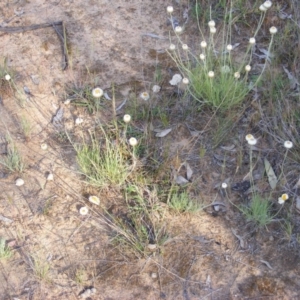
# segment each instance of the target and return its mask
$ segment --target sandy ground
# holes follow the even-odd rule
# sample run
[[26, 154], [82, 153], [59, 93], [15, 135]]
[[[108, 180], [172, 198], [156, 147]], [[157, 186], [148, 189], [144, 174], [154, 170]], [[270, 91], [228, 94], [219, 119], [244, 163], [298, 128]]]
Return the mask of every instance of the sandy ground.
[[[80, 87], [85, 83], [100, 86], [108, 91], [113, 82], [118, 87], [117, 104], [130, 94], [132, 86], [128, 82], [136, 82], [136, 93], [150, 88], [157, 63], [167, 47], [170, 27], [165, 11], [166, 1], [134, 0], [118, 1], [91, 0], [87, 1], [60, 0], [4, 1], [0, 4], [0, 26], [25, 26], [49, 22], [63, 21], [67, 30], [69, 52], [69, 68], [62, 70], [63, 60], [62, 47], [53, 27], [13, 34], [1, 33], [0, 48], [1, 58], [6, 58], [8, 67], [15, 72], [14, 78], [17, 89], [15, 95], [3, 92], [0, 108], [0, 146], [6, 148], [5, 140], [8, 130], [26, 160], [27, 167], [23, 177], [26, 185], [19, 187], [14, 186], [18, 175], [0, 172], [0, 215], [12, 221], [1, 221], [0, 235], [7, 239], [15, 254], [11, 260], [0, 263], [0, 299], [77, 299], [82, 291], [92, 286], [98, 291], [90, 299], [247, 299], [297, 299], [300, 286], [298, 265], [299, 255], [295, 248], [280, 248], [281, 241], [266, 231], [264, 238], [256, 239], [251, 235], [242, 236], [248, 242], [243, 246], [237, 236], [243, 228], [234, 228], [236, 235], [232, 233], [231, 222], [235, 215], [217, 216], [205, 213], [195, 216], [166, 216], [169, 229], [173, 234], [160, 253], [147, 259], [129, 258], [111, 247], [106, 229], [101, 221], [101, 212], [94, 208], [88, 218], [78, 215], [78, 207], [86, 202], [78, 174], [74, 151], [71, 145], [61, 142], [52, 121], [59, 108], [64, 108], [64, 125], [76, 132], [85, 131], [87, 127], [75, 128], [74, 121], [76, 117], [89, 118], [82, 110], [72, 110], [64, 103], [67, 87]], [[25, 139], [22, 133], [19, 120], [24, 115], [32, 123], [32, 134], [30, 139]], [[47, 280], [40, 280], [41, 275], [35, 272], [37, 263], [50, 266]], [[185, 2], [175, 6], [178, 16], [182, 16], [186, 6]], [[106, 204], [118, 202], [113, 195], [107, 195]], [[54, 181], [45, 181], [49, 172], [54, 173]], [[41, 150], [41, 143], [48, 143], [48, 150]], [[171, 138], [180, 143], [183, 137], [179, 135]], [[30, 90], [30, 94], [24, 92], [24, 87]], [[158, 274], [157, 278], [151, 278], [153, 273]], [[78, 274], [83, 274], [81, 283]], [[183, 17], [177, 17], [183, 22]]]

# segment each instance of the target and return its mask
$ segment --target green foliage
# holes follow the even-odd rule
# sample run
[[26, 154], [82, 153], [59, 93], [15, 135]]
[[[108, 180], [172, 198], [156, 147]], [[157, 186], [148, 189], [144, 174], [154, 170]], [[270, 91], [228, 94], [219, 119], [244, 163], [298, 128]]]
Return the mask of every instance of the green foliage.
[[94, 138], [91, 145], [84, 144], [76, 149], [77, 153], [77, 161], [82, 172], [86, 177], [90, 184], [102, 188], [106, 188], [110, 186], [121, 186], [130, 174], [130, 169], [128, 163], [128, 154], [122, 144], [112, 143], [106, 136], [103, 144], [98, 143]]
[[272, 221], [273, 217], [270, 212], [271, 205], [267, 198], [265, 199], [258, 195], [254, 195], [248, 207], [244, 206], [245, 207], [241, 207], [241, 211], [246, 215], [247, 220], [255, 222], [259, 227], [263, 227], [267, 225]]
[[91, 114], [95, 113], [96, 112], [100, 109], [103, 104], [102, 103], [102, 98], [95, 98], [92, 94], [92, 89], [90, 86], [86, 86], [81, 89], [77, 89], [72, 91], [70, 97], [71, 100], [72, 98], [71, 104], [78, 107], [83, 107]]
[[1, 237], [0, 240], [0, 260], [5, 260], [11, 258], [13, 254], [9, 247], [6, 245], [6, 241], [5, 239]]
[[0, 164], [4, 166], [4, 168], [13, 173], [14, 172], [23, 172], [26, 166], [21, 155], [15, 145], [12, 145], [12, 146], [8, 148], [7, 156], [2, 159], [0, 159]]
[[190, 195], [185, 191], [178, 191], [177, 189], [173, 189], [175, 190], [171, 192], [171, 196], [170, 199], [168, 203], [171, 208], [178, 213], [190, 212], [193, 213], [197, 212], [201, 210], [202, 210], [202, 206], [193, 199], [191, 199]]

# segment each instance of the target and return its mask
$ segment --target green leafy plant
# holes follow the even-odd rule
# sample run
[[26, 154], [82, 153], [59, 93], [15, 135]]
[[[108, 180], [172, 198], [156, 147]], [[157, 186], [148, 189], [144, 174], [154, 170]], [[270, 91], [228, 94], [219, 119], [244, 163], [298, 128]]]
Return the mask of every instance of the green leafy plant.
[[174, 190], [171, 194], [170, 200], [169, 200], [168, 204], [172, 209], [178, 213], [190, 212], [193, 213], [197, 212], [201, 210], [202, 210], [202, 206], [193, 199], [190, 196], [187, 191], [180, 191]]
[[128, 160], [130, 154], [126, 152], [126, 148], [121, 145], [115, 144], [106, 137], [104, 143], [100, 143], [93, 138], [91, 146], [86, 144], [77, 148], [77, 161], [82, 172], [85, 176], [90, 184], [97, 187], [106, 188], [110, 186], [121, 186], [130, 174], [130, 168]]
[[5, 239], [1, 237], [0, 240], [0, 260], [5, 260], [10, 258], [11, 256], [12, 258], [13, 253], [10, 248], [6, 245], [6, 241]]
[[272, 216], [270, 212], [271, 204], [269, 200], [261, 197], [260, 195], [254, 195], [251, 201], [249, 206], [245, 206], [240, 208], [241, 210], [245, 215], [247, 219], [247, 220], [255, 222], [259, 227], [264, 227], [270, 223], [274, 217], [275, 216]]
[[11, 145], [8, 149], [6, 157], [2, 159], [0, 159], [0, 164], [4, 166], [4, 168], [13, 173], [14, 172], [23, 172], [26, 166], [22, 157], [15, 145]]
[[200, 35], [203, 40], [200, 44], [201, 48], [200, 53], [195, 54], [188, 45], [184, 43], [181, 34], [183, 30], [180, 26], [174, 27], [177, 43], [170, 45], [169, 53], [184, 77], [182, 83], [187, 85], [187, 90], [199, 103], [208, 105], [216, 110], [227, 110], [241, 103], [253, 87], [257, 86], [265, 69], [270, 56], [270, 51], [274, 35], [278, 30], [274, 27], [270, 28], [271, 37], [264, 65], [258, 77], [253, 82], [249, 82], [254, 45], [256, 42], [255, 37], [261, 27], [265, 17], [267, 9], [263, 11], [255, 32], [250, 39], [242, 61], [238, 61], [236, 51], [231, 43], [232, 39], [231, 29], [232, 23], [232, 4], [231, 2], [228, 15], [228, 21], [224, 19], [223, 29], [220, 29], [221, 26], [216, 27], [215, 21], [211, 20], [208, 22], [209, 32], [208, 37], [202, 32], [198, 21]]

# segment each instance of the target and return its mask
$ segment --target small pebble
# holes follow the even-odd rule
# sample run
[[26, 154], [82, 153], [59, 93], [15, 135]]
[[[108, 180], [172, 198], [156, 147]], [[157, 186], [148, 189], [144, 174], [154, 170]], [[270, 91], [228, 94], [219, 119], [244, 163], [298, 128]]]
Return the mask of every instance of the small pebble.
[[76, 117], [75, 124], [78, 125], [79, 125], [83, 123], [83, 119], [79, 117], [77, 119]]
[[15, 186], [21, 186], [25, 184], [23, 183], [25, 183], [23, 179], [19, 178], [17, 179], [15, 184], [17, 185]]
[[157, 273], [151, 273], [151, 277], [154, 279], [158, 278], [157, 277]]
[[54, 177], [52, 173], [49, 173], [47, 177], [47, 181], [53, 181]]

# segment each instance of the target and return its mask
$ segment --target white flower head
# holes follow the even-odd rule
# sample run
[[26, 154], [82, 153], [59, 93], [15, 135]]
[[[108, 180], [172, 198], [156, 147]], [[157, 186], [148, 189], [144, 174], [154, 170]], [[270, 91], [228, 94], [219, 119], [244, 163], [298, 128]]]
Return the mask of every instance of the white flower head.
[[272, 6], [272, 2], [270, 1], [265, 1], [262, 5], [267, 9], [268, 9]]
[[182, 49], [184, 50], [188, 50], [188, 45], [186, 44], [182, 44]]
[[100, 205], [100, 199], [96, 196], [89, 196], [89, 200], [88, 198], [89, 202], [90, 202], [96, 205]]
[[282, 194], [281, 197], [278, 198], [278, 203], [280, 204], [284, 204], [286, 200], [290, 199], [289, 198], [289, 195], [285, 193], [286, 194]]
[[186, 85], [189, 84], [189, 79], [187, 78], [183, 78], [182, 81], [182, 83]]
[[206, 48], [207, 46], [207, 42], [206, 41], [202, 41], [200, 44], [201, 48]]
[[177, 47], [173, 44], [170, 44], [169, 49], [169, 50], [174, 51], [176, 48]]
[[12, 77], [8, 74], [5, 75], [5, 80], [9, 81], [11, 78]]
[[235, 72], [234, 74], [234, 78], [239, 79], [240, 77], [240, 73], [239, 72]]
[[252, 146], [252, 145], [256, 145], [257, 141], [257, 139], [253, 138], [248, 140], [247, 139], [248, 144]]
[[221, 72], [225, 74], [230, 72], [230, 67], [227, 65], [225, 65], [221, 67]]
[[285, 201], [281, 198], [283, 197], [279, 197], [278, 200], [279, 205], [280, 204], [284, 204]]
[[54, 176], [53, 173], [49, 173], [47, 177], [47, 181], [53, 181], [54, 180]]
[[46, 143], [42, 143], [40, 147], [41, 147], [42, 150], [47, 150], [48, 146]]
[[92, 92], [93, 97], [98, 98], [102, 97], [102, 96], [104, 93], [102, 89], [98, 87], [97, 87], [93, 89]]
[[229, 52], [233, 49], [233, 47], [230, 43], [229, 45], [226, 46], [228, 47], [226, 47]]
[[254, 139], [254, 136], [251, 134], [247, 134], [245, 137], [245, 138], [247, 141], [251, 139]]
[[226, 182], [223, 182], [221, 186], [223, 189], [226, 189], [228, 186]]
[[123, 118], [123, 120], [125, 123], [129, 123], [131, 120], [131, 116], [129, 114], [125, 114]]
[[71, 99], [67, 99], [63, 102], [65, 105], [69, 105], [71, 103]]
[[148, 92], [143, 92], [140, 94], [140, 98], [141, 98], [145, 101], [149, 100], [150, 96]]
[[138, 142], [136, 138], [132, 137], [129, 139], [129, 144], [133, 147], [137, 145]]
[[210, 27], [210, 32], [211, 34], [215, 34], [216, 32], [216, 28], [214, 27]]
[[262, 4], [261, 6], [260, 4], [259, 10], [263, 12], [267, 11], [267, 8]]
[[170, 84], [174, 86], [179, 84], [182, 80], [182, 76], [179, 74], [175, 74], [169, 82]]
[[272, 26], [269, 30], [272, 35], [276, 34], [278, 30], [277, 29], [275, 26]]
[[83, 215], [87, 215], [89, 210], [88, 209], [87, 207], [81, 207], [79, 211], [80, 214]]
[[176, 26], [175, 29], [174, 29], [176, 33], [181, 33], [182, 31], [182, 27], [180, 26]]
[[214, 72], [213, 71], [209, 71], [208, 73], [208, 77], [211, 78], [215, 77], [214, 76]]
[[155, 84], [152, 88], [152, 92], [155, 93], [156, 93], [160, 92], [161, 88], [160, 86], [156, 85]]
[[251, 70], [251, 66], [250, 65], [246, 65], [245, 67], [245, 71], [248, 72]]
[[254, 45], [256, 43], [256, 39], [253, 37], [249, 39], [249, 43], [252, 45]]
[[75, 124], [78, 125], [82, 124], [84, 120], [83, 119], [83, 118], [78, 117], [77, 119], [76, 117]]
[[293, 143], [290, 141], [285, 141], [284, 143], [284, 147], [287, 149], [291, 149], [293, 147]]
[[199, 56], [201, 60], [205, 60], [205, 54], [201, 53], [203, 54], [199, 54], [201, 55]]
[[24, 181], [22, 178], [18, 178], [15, 183], [16, 186], [20, 186], [24, 185], [25, 182]]
[[172, 13], [174, 11], [173, 6], [168, 6], [167, 8], [167, 12], [170, 13]]
[[208, 23], [208, 25], [210, 28], [215, 27], [215, 21], [214, 20], [210, 20]]

